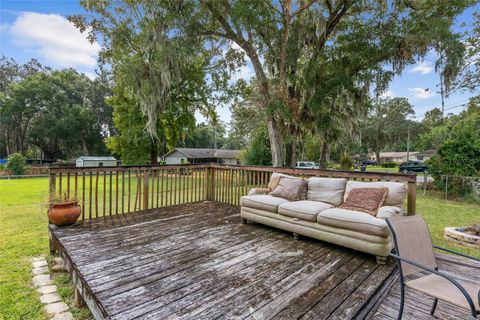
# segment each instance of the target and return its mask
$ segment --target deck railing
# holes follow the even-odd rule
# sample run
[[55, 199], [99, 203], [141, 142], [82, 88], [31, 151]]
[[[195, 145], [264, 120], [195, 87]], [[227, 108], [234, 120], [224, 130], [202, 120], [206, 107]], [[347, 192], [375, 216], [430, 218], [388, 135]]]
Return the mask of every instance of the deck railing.
[[374, 172], [341, 171], [327, 170], [301, 169], [255, 166], [225, 165], [219, 164], [205, 164], [199, 165], [126, 166], [122, 167], [94, 167], [50, 168], [49, 174], [50, 192], [51, 202], [57, 197], [76, 198], [82, 207], [81, 221], [86, 221], [96, 218], [129, 213], [200, 201], [216, 201], [236, 205], [240, 205], [240, 197], [248, 193], [251, 188], [266, 187], [272, 173], [276, 172], [305, 177], [340, 177], [360, 181], [394, 181], [407, 183], [408, 188], [407, 199], [407, 211], [410, 215], [415, 214], [416, 186], [416, 176], [411, 174], [394, 174]]

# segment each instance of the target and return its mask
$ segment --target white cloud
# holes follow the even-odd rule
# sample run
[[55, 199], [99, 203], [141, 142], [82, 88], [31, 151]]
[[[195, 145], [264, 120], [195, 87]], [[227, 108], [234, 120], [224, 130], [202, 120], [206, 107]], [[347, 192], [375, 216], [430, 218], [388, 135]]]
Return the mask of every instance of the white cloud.
[[381, 94], [380, 97], [380, 98], [384, 99], [388, 99], [396, 97], [395, 96], [394, 92], [390, 90], [387, 90]]
[[419, 73], [423, 75], [425, 75], [430, 73], [434, 70], [430, 61], [420, 61], [422, 62], [417, 62], [417, 63], [414, 68], [409, 71], [412, 73]]
[[86, 34], [83, 34], [61, 15], [55, 14], [44, 14], [32, 12], [22, 12], [16, 19], [10, 28], [13, 40], [18, 45], [28, 50], [32, 50], [52, 64], [62, 67], [76, 67], [80, 66], [93, 67], [97, 64], [96, 60], [100, 47], [98, 43], [91, 44], [86, 38]]
[[435, 92], [432, 91], [427, 88], [428, 89], [421, 88], [415, 87], [417, 88], [410, 88], [408, 89], [412, 94], [415, 98], [422, 99], [428, 99], [434, 96], [435, 96]]

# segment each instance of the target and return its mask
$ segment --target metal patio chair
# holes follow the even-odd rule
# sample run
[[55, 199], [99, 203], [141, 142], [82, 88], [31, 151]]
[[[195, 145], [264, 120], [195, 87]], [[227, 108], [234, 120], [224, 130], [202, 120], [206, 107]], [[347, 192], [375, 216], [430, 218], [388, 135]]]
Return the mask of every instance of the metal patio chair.
[[[422, 217], [418, 216], [408, 216], [408, 217], [385, 219], [392, 233], [395, 252], [389, 255], [396, 259], [398, 264], [400, 278], [401, 298], [398, 320], [402, 318], [404, 306], [405, 294], [405, 287], [424, 293], [434, 298], [434, 300], [430, 315], [434, 315], [437, 306], [438, 300], [444, 301], [466, 309], [470, 311], [472, 319], [476, 319], [480, 312], [480, 285], [452, 278], [452, 276], [438, 270], [436, 259], [434, 252], [434, 248], [474, 260], [480, 261], [480, 259], [468, 256], [451, 250], [433, 245], [430, 235], [428, 227]], [[404, 278], [421, 271], [428, 271], [428, 275], [420, 274], [418, 278], [407, 280]]]

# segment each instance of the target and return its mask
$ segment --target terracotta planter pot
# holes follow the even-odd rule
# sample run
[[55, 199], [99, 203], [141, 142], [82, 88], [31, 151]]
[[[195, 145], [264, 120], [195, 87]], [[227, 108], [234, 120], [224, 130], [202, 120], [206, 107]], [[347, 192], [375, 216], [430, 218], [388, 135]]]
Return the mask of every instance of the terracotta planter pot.
[[77, 201], [71, 201], [73, 202], [59, 203], [52, 204], [48, 210], [48, 216], [50, 223], [54, 224], [58, 226], [65, 226], [70, 225], [76, 222], [81, 213], [81, 207], [79, 206]]

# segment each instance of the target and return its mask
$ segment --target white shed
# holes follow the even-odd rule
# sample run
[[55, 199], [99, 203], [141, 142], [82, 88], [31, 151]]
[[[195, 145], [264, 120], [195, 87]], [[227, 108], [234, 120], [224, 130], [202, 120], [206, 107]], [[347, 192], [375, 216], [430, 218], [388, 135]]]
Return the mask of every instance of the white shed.
[[105, 157], [99, 156], [81, 156], [83, 157], [79, 157], [76, 161], [76, 167], [103, 167], [101, 166], [108, 167], [117, 166], [118, 162], [116, 158], [109, 156]]

